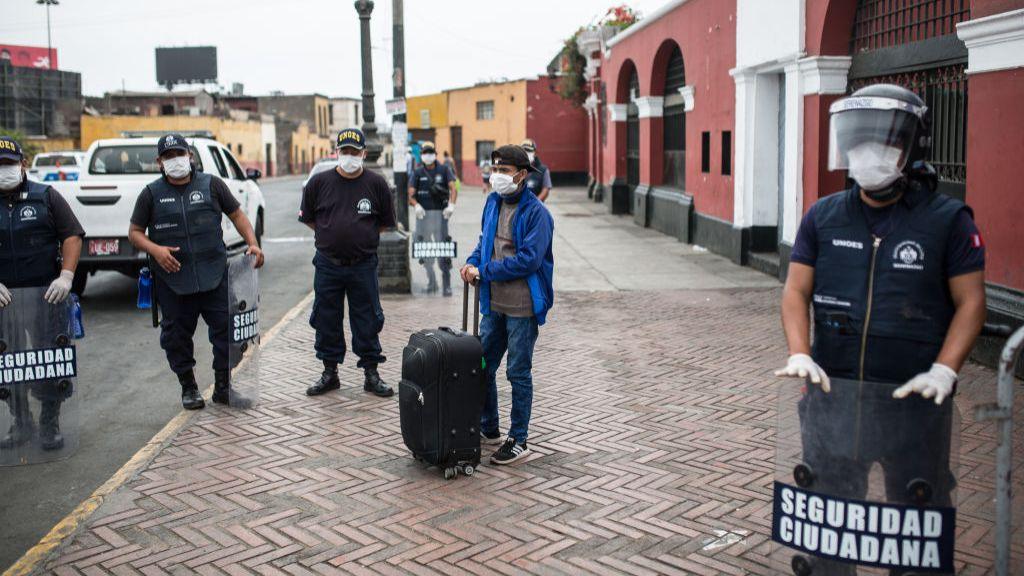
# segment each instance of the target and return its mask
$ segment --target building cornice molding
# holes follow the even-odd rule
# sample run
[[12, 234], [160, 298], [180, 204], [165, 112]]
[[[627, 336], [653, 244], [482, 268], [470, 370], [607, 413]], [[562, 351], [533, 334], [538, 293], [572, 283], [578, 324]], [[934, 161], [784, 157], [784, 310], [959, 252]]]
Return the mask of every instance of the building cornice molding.
[[966, 72], [970, 74], [1012, 69], [1024, 67], [1024, 9], [1019, 9], [963, 22], [957, 24], [957, 35], [966, 45], [968, 52], [968, 66]]
[[639, 118], [658, 118], [663, 116], [664, 108], [664, 97], [660, 96], [643, 96], [635, 99], [634, 101], [637, 106]]

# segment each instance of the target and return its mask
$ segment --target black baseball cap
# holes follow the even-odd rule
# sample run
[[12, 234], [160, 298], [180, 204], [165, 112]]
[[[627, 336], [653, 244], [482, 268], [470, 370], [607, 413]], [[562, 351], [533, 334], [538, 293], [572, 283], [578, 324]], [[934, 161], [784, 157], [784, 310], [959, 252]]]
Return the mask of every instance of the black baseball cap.
[[530, 139], [526, 139], [521, 143], [521, 147], [528, 153], [532, 152], [536, 152], [536, 144], [534, 140]]
[[187, 142], [184, 137], [177, 133], [170, 133], [163, 136], [158, 140], [157, 147], [158, 156], [162, 156], [166, 152], [170, 150], [182, 150], [188, 152], [190, 149]]
[[339, 132], [337, 139], [337, 148], [351, 147], [360, 150], [365, 149], [365, 137], [362, 131], [356, 128], [348, 128]]
[[513, 166], [519, 169], [526, 169], [529, 171], [537, 171], [530, 162], [526, 152], [521, 146], [513, 145], [510, 144], [501, 146], [492, 152], [491, 156], [492, 164], [496, 166], [499, 165], [506, 165]]
[[22, 148], [18, 142], [12, 138], [4, 136], [0, 138], [0, 159], [7, 159], [19, 161], [23, 161], [24, 157]]

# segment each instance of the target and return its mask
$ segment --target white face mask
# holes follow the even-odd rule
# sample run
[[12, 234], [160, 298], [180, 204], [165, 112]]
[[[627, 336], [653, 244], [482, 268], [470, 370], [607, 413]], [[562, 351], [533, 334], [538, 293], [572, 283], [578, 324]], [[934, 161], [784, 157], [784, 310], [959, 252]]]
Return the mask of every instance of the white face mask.
[[518, 190], [518, 186], [514, 181], [514, 176], [496, 172], [492, 172], [489, 178], [490, 187], [501, 196], [510, 196], [515, 194]]
[[180, 179], [188, 176], [191, 170], [191, 165], [189, 157], [186, 155], [172, 158], [163, 161], [163, 165], [164, 171], [169, 178]]
[[901, 158], [904, 152], [899, 148], [879, 143], [864, 143], [853, 148], [847, 153], [849, 177], [856, 181], [860, 187], [867, 191], [873, 191], [885, 189], [898, 180], [902, 174]]
[[535, 159], [535, 153], [529, 152], [527, 154], [529, 162], [532, 163], [533, 163]]
[[12, 190], [16, 188], [22, 183], [23, 179], [22, 166], [18, 164], [0, 166], [0, 190]]
[[363, 167], [363, 159], [361, 155], [350, 155], [340, 154], [338, 158], [338, 165], [343, 172], [350, 174], [358, 172]]
[[426, 165], [433, 164], [436, 160], [436, 154], [423, 154], [421, 157], [424, 164], [428, 164]]

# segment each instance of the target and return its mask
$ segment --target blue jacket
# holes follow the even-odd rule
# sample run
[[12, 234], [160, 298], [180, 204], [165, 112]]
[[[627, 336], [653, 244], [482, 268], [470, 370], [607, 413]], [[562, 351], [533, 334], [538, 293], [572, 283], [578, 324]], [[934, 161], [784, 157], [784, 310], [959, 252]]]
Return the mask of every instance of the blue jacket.
[[490, 313], [490, 281], [508, 281], [525, 278], [529, 287], [533, 304], [533, 311], [539, 325], [545, 324], [547, 313], [553, 305], [553, 254], [552, 250], [553, 220], [547, 209], [532, 192], [525, 190], [521, 193], [519, 204], [512, 221], [513, 239], [516, 249], [515, 256], [494, 261], [492, 257], [502, 198], [496, 193], [492, 192], [487, 199], [483, 212], [480, 239], [472, 255], [467, 259], [467, 263], [479, 269], [481, 278], [480, 301], [481, 314]]

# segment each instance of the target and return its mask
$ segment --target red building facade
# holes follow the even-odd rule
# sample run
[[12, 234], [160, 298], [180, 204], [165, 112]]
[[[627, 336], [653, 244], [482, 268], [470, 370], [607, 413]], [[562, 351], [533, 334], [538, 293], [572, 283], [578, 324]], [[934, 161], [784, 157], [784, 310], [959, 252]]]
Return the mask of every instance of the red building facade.
[[[588, 170], [594, 197], [606, 203], [612, 212], [633, 214], [634, 221], [783, 277], [800, 218], [817, 199], [845, 188], [845, 173], [827, 171], [829, 105], [859, 87], [878, 82], [898, 83], [924, 97], [933, 114], [933, 149], [930, 160], [940, 175], [940, 191], [964, 199], [973, 209], [988, 250], [987, 277], [991, 318], [1020, 322], [1024, 314], [1024, 209], [1017, 168], [1024, 160], [1024, 0], [725, 0], [674, 0], [610, 40], [593, 33], [581, 36], [580, 50], [589, 60], [590, 81]], [[684, 80], [679, 77], [677, 47], [685, 70]]]

